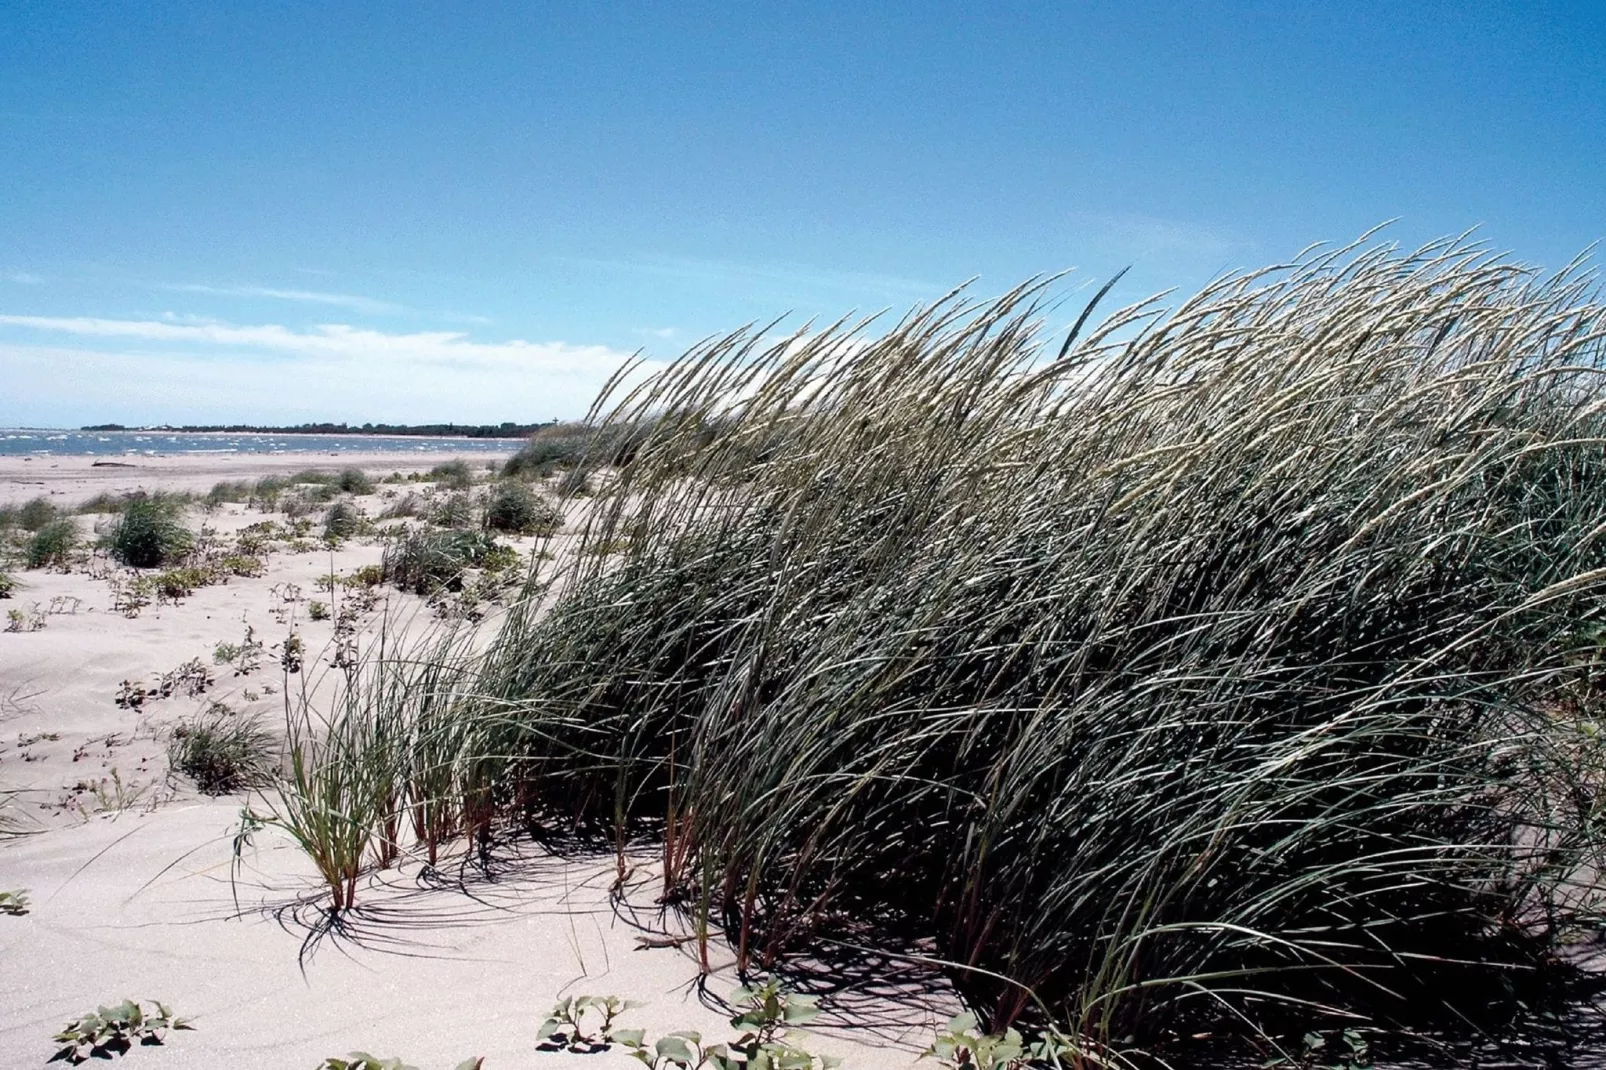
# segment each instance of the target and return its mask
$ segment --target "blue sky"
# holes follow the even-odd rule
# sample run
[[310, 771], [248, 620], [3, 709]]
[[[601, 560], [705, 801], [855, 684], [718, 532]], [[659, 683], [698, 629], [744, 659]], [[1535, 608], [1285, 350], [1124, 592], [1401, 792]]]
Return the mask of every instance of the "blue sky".
[[644, 4], [0, 3], [0, 424], [343, 420], [525, 422], [577, 415], [626, 353], [667, 361], [700, 337], [756, 320], [908, 307], [975, 275], [979, 293], [997, 293], [1033, 273], [1075, 269], [1066, 287], [1095, 286], [1129, 263], [1117, 301], [1287, 257], [1314, 240], [1347, 240], [1387, 218], [1405, 245], [1476, 226], [1491, 245], [1552, 268], [1606, 235], [1606, 4]]

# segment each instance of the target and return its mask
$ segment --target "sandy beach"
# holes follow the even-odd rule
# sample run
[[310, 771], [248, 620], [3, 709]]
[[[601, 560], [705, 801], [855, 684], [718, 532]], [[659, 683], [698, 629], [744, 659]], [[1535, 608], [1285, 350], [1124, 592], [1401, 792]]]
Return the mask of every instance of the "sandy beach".
[[[240, 575], [128, 611], [125, 574], [96, 549], [66, 569], [9, 569], [19, 586], [0, 608], [22, 613], [22, 627], [0, 633], [0, 788], [23, 835], [0, 840], [0, 891], [27, 891], [27, 913], [1, 916], [0, 1066], [43, 1066], [56, 1048], [50, 1036], [83, 1012], [124, 999], [162, 1000], [196, 1027], [122, 1057], [129, 1067], [309, 1068], [358, 1048], [429, 1070], [483, 1054], [488, 1069], [565, 1065], [574, 1055], [537, 1052], [535, 1031], [555, 1000], [568, 994], [618, 995], [645, 1003], [624, 1023], [656, 1034], [681, 1027], [729, 1033], [716, 1001], [736, 985], [726, 944], [713, 941], [715, 975], [700, 981], [694, 948], [656, 934], [683, 931], [651, 901], [653, 860], [644, 858], [616, 901], [613, 858], [557, 858], [518, 840], [498, 845], [488, 868], [454, 854], [432, 871], [413, 859], [365, 878], [360, 908], [347, 915], [343, 932], [318, 935], [326, 897], [311, 864], [284, 836], [261, 830], [233, 859], [242, 806], [263, 804], [242, 793], [211, 798], [168, 767], [173, 728], [218, 702], [279, 732], [289, 691], [325, 694], [344, 638], [367, 644], [383, 628], [422, 631], [442, 624], [443, 607], [389, 587], [353, 588], [343, 581], [383, 557], [380, 537], [356, 537], [332, 546], [278, 529], [259, 575]], [[443, 496], [429, 482], [404, 478], [441, 462], [441, 456], [345, 455], [327, 458], [226, 455], [140, 458], [129, 467], [95, 464], [92, 457], [0, 458], [0, 505], [42, 496], [65, 511], [98, 494], [163, 491], [203, 494], [218, 481], [251, 480], [317, 466], [404, 477], [350, 500], [372, 518], [408, 495]], [[853, 1018], [857, 1027], [819, 1029], [817, 1051], [848, 1056], [850, 1066], [908, 1066], [953, 1006], [939, 997], [873, 1001], [847, 993], [826, 1002], [825, 1023]], [[186, 512], [186, 525], [223, 546], [285, 516], [235, 501]], [[87, 540], [116, 518], [91, 513], [74, 517]], [[476, 609], [482, 629], [494, 627], [499, 607], [494, 596]], [[306, 653], [297, 673], [285, 669], [292, 636]], [[534, 537], [505, 539], [527, 559], [536, 549]], [[222, 660], [223, 654], [255, 643], [255, 659]], [[626, 1055], [616, 1048], [593, 1065], [624, 1066]]]
[[[350, 467], [360, 468], [377, 478], [392, 472], [409, 473], [424, 472], [450, 458], [452, 454], [399, 452], [284, 453], [239, 453], [101, 456], [0, 456], [0, 506], [20, 502], [41, 495], [61, 504], [72, 504], [102, 493], [120, 494], [141, 490], [204, 493], [217, 482], [228, 480], [250, 480], [309, 469], [336, 471]], [[507, 453], [464, 456], [467, 463], [476, 466], [500, 462], [513, 452], [511, 446]]]

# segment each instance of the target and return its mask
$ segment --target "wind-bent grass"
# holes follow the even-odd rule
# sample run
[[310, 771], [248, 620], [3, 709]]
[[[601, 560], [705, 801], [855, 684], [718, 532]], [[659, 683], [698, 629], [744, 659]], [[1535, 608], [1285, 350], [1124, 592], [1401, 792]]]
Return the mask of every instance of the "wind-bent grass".
[[1600, 907], [1592, 875], [1602, 860], [1595, 725], [1572, 684], [1598, 644], [1582, 640], [1606, 582], [1606, 393], [1600, 384], [1606, 315], [1575, 268], [1548, 281], [1456, 240], [1409, 253], [1365, 245], [1219, 281], [1172, 312], [1137, 304], [1056, 346], [1043, 336], [1048, 284], [1031, 283], [990, 304], [952, 296], [876, 337], [848, 322], [774, 343], [758, 330], [711, 341], [632, 395], [599, 401], [601, 427], [644, 429], [630, 459], [600, 494], [555, 605], [541, 607], [539, 588], [509, 619], [478, 684], [499, 715], [486, 752], [516, 755], [523, 802], [586, 825], [665, 833], [666, 884], [730, 933], [743, 964], [765, 963], [821, 940], [934, 947], [961, 990], [996, 1025], [1044, 1010], [1089, 1039], [1157, 1045], [1218, 1020], [1278, 1034], [1324, 1018], [1386, 1022], [1475, 1006], [1490, 983], [1517, 985]]

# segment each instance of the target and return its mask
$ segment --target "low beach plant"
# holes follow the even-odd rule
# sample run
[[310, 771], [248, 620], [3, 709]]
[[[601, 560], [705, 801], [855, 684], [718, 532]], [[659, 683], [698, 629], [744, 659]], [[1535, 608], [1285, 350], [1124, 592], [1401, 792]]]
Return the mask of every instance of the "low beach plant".
[[170, 498], [138, 493], [129, 496], [119, 519], [106, 537], [106, 543], [115, 560], [132, 568], [149, 569], [180, 562], [193, 544], [193, 537], [179, 519], [180, 505]]
[[8, 599], [12, 597], [17, 587], [17, 581], [8, 573], [0, 571], [0, 599]]
[[340, 501], [331, 506], [325, 516], [324, 537], [326, 541], [335, 542], [352, 537], [360, 532], [366, 519], [356, 507], [348, 502]]
[[0, 914], [15, 916], [20, 916], [28, 914], [30, 901], [25, 889], [0, 891]]
[[[349, 1053], [345, 1058], [329, 1056], [315, 1070], [419, 1070], [395, 1057], [382, 1059], [365, 1052], [356, 1051]], [[483, 1057], [471, 1057], [458, 1064], [453, 1070], [481, 1070], [483, 1063]]]
[[254, 627], [248, 625], [241, 642], [237, 644], [224, 641], [217, 642], [213, 652], [213, 663], [219, 665], [227, 665], [232, 668], [236, 676], [248, 675], [254, 672], [260, 667], [265, 645], [255, 637]]
[[346, 468], [339, 473], [334, 484], [343, 493], [359, 496], [371, 494], [375, 489], [374, 483], [361, 469], [353, 468]]
[[204, 795], [224, 795], [264, 786], [271, 782], [277, 766], [277, 740], [262, 725], [260, 718], [240, 714], [222, 702], [210, 702], [202, 712], [175, 725], [169, 738], [168, 757], [170, 767], [192, 780]]
[[58, 518], [60, 512], [46, 497], [38, 496], [23, 504], [15, 513], [15, 523], [26, 531], [37, 532]]
[[477, 531], [439, 531], [417, 528], [390, 542], [385, 549], [381, 567], [387, 581], [400, 589], [427, 596], [441, 589], [461, 590], [465, 569], [482, 567], [487, 557], [498, 545], [490, 535]]
[[461, 459], [455, 458], [433, 466], [427, 474], [427, 478], [450, 490], [467, 490], [473, 486], [475, 479], [474, 472], [467, 462]]
[[[731, 1027], [740, 1031], [736, 1038], [712, 1043], [696, 1030], [676, 1030], [649, 1042], [643, 1029], [617, 1027], [617, 1017], [641, 1004], [613, 997], [583, 995], [561, 999], [537, 1031], [537, 1050], [574, 1052], [588, 1054], [604, 1051], [616, 1044], [652, 1070], [833, 1070], [842, 1064], [839, 1058], [812, 1054], [788, 1039], [791, 1030], [813, 1019], [819, 1013], [814, 999], [787, 991], [774, 978], [735, 990], [730, 999], [737, 1012], [729, 1019]], [[981, 1070], [1007, 1070], [1006, 1066], [988, 1066]]]
[[582, 461], [594, 439], [593, 429], [583, 424], [566, 423], [551, 425], [536, 432], [501, 468], [504, 477], [528, 480], [550, 476], [561, 469], [574, 467]]
[[478, 509], [475, 500], [467, 492], [459, 491], [448, 494], [438, 501], [430, 511], [428, 518], [430, 523], [439, 527], [455, 529], [463, 529], [475, 526]]
[[175, 601], [191, 596], [197, 590], [226, 580], [229, 574], [220, 567], [209, 565], [187, 565], [166, 569], [152, 577], [155, 592], [163, 599]]
[[145, 1046], [160, 1046], [169, 1032], [193, 1030], [187, 1020], [174, 1016], [166, 1005], [153, 1001], [148, 1009], [137, 1001], [126, 1000], [111, 1007], [103, 1006], [67, 1024], [53, 1039], [62, 1046], [48, 1061], [76, 1065], [93, 1059], [107, 1059], [128, 1053], [136, 1043]]
[[61, 567], [67, 564], [78, 543], [78, 532], [76, 524], [71, 518], [63, 517], [46, 522], [38, 528], [28, 542], [24, 554], [26, 565], [29, 569]]
[[395, 519], [420, 516], [425, 508], [424, 499], [418, 494], [409, 490], [407, 493], [395, 499], [380, 512], [379, 519]]
[[495, 484], [486, 496], [482, 525], [488, 530], [517, 535], [551, 536], [562, 527], [563, 517], [561, 511], [549, 501], [524, 484], [509, 480], [502, 480]]
[[241, 481], [220, 481], [214, 485], [203, 499], [203, 504], [213, 510], [225, 503], [245, 503], [251, 500], [254, 486], [248, 481]]
[[[579, 1052], [605, 1051], [612, 1043], [624, 1042], [614, 1031], [615, 1022], [619, 1015], [642, 1005], [635, 1001], [623, 1000], [615, 996], [578, 995], [561, 999], [538, 1028], [536, 1036], [538, 1047], [548, 1050], [565, 1050]], [[626, 1039], [639, 1046], [642, 1041], [641, 1031], [626, 1031]]]

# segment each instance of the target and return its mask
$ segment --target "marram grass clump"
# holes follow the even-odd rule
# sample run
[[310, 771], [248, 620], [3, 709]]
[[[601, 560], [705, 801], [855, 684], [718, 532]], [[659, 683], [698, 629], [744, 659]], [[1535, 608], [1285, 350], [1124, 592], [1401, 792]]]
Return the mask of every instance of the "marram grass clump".
[[502, 789], [522, 806], [625, 841], [643, 832], [664, 838], [665, 890], [706, 926], [721, 925], [745, 966], [843, 943], [937, 958], [990, 1027], [1051, 1019], [1107, 1058], [1223, 1029], [1265, 1046], [1334, 1023], [1420, 1026], [1520, 998], [1569, 936], [1598, 918], [1602, 760], [1587, 681], [1606, 581], [1606, 312], [1576, 270], [1549, 279], [1456, 240], [1409, 252], [1368, 244], [1221, 280], [1169, 312], [1144, 302], [1095, 321], [1036, 281], [990, 303], [954, 295], [883, 330], [846, 322], [781, 340], [745, 331], [703, 345], [641, 389], [598, 402], [596, 422], [644, 431], [591, 510], [565, 582], [531, 589], [481, 668], [478, 701], [499, 713], [483, 745], [518, 775]]
[[134, 568], [155, 568], [176, 563], [187, 554], [193, 543], [193, 537], [180, 518], [181, 504], [165, 497], [134, 493], [127, 498], [119, 519], [105, 538], [113, 557], [120, 563]]
[[486, 495], [482, 525], [488, 530], [518, 535], [552, 536], [562, 527], [563, 517], [561, 510], [549, 500], [522, 483], [509, 480], [496, 482]]

